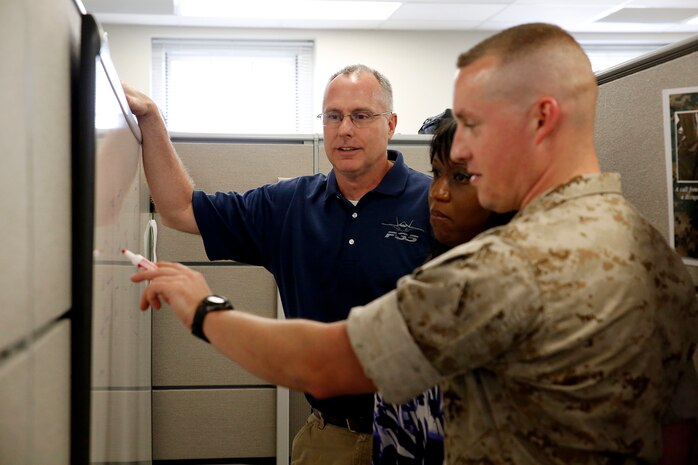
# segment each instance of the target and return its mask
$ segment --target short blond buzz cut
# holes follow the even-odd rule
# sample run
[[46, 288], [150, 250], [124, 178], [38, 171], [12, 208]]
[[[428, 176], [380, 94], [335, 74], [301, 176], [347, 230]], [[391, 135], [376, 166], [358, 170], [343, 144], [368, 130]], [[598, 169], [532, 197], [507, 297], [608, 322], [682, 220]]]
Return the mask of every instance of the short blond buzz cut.
[[538, 50], [542, 47], [553, 45], [566, 45], [581, 48], [575, 39], [563, 29], [555, 25], [544, 23], [530, 23], [508, 28], [484, 40], [466, 52], [462, 53], [458, 58], [457, 67], [462, 68], [487, 55], [496, 55], [504, 65]]
[[544, 23], [529, 23], [506, 29], [484, 40], [459, 56], [457, 62], [458, 69], [464, 68], [485, 57], [492, 57], [497, 61], [497, 67], [506, 71], [493, 76], [488, 90], [495, 94], [512, 98], [523, 104], [527, 103], [528, 97], [532, 98], [541, 93], [548, 93], [564, 101], [584, 101], [588, 104], [595, 105], [597, 90], [596, 80], [587, 55], [577, 41], [565, 30], [555, 25]]

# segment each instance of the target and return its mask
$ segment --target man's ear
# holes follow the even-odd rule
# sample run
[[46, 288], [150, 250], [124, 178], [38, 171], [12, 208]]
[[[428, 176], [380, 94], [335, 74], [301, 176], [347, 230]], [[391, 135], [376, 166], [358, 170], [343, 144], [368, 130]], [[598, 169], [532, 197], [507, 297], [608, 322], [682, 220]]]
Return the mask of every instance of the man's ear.
[[389, 133], [388, 138], [391, 139], [394, 135], [397, 123], [397, 115], [396, 113], [392, 113], [388, 122], [389, 126]]
[[537, 146], [556, 129], [560, 118], [560, 109], [557, 100], [549, 96], [545, 96], [537, 100], [534, 107], [534, 116], [537, 120], [535, 143]]

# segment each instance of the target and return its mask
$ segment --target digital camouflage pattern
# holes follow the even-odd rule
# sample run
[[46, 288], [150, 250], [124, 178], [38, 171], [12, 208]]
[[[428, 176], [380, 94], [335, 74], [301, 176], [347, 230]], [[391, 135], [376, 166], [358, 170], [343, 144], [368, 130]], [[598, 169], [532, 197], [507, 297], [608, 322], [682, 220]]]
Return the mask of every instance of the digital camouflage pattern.
[[363, 367], [388, 402], [401, 402], [439, 381], [444, 397], [446, 464], [466, 464], [595, 464], [656, 462], [660, 454], [660, 422], [682, 376], [693, 368], [691, 359], [698, 334], [698, 311], [692, 282], [681, 261], [659, 233], [620, 195], [620, 178], [613, 173], [580, 176], [532, 201], [507, 225], [489, 231], [439, 257], [399, 281], [397, 290], [351, 312], [348, 327], [351, 343]]

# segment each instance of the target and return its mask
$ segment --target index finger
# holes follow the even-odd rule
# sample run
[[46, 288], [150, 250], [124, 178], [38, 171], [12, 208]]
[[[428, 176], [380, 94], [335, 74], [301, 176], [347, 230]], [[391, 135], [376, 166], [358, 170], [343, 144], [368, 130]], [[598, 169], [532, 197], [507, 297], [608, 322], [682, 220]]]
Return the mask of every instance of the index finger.
[[130, 278], [133, 282], [140, 282], [146, 280], [152, 280], [159, 277], [171, 274], [173, 269], [176, 264], [168, 262], [156, 262], [156, 268], [152, 269], [144, 269], [132, 275]]

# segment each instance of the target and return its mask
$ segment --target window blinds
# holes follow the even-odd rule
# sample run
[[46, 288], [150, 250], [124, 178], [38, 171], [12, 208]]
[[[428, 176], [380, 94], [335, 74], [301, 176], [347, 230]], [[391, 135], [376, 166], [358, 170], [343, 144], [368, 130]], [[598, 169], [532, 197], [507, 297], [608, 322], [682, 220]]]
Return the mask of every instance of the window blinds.
[[247, 134], [286, 134], [311, 133], [313, 128], [312, 75], [314, 42], [309, 41], [173, 39], [152, 39], [152, 83], [153, 97], [160, 107], [170, 131], [192, 133]]

